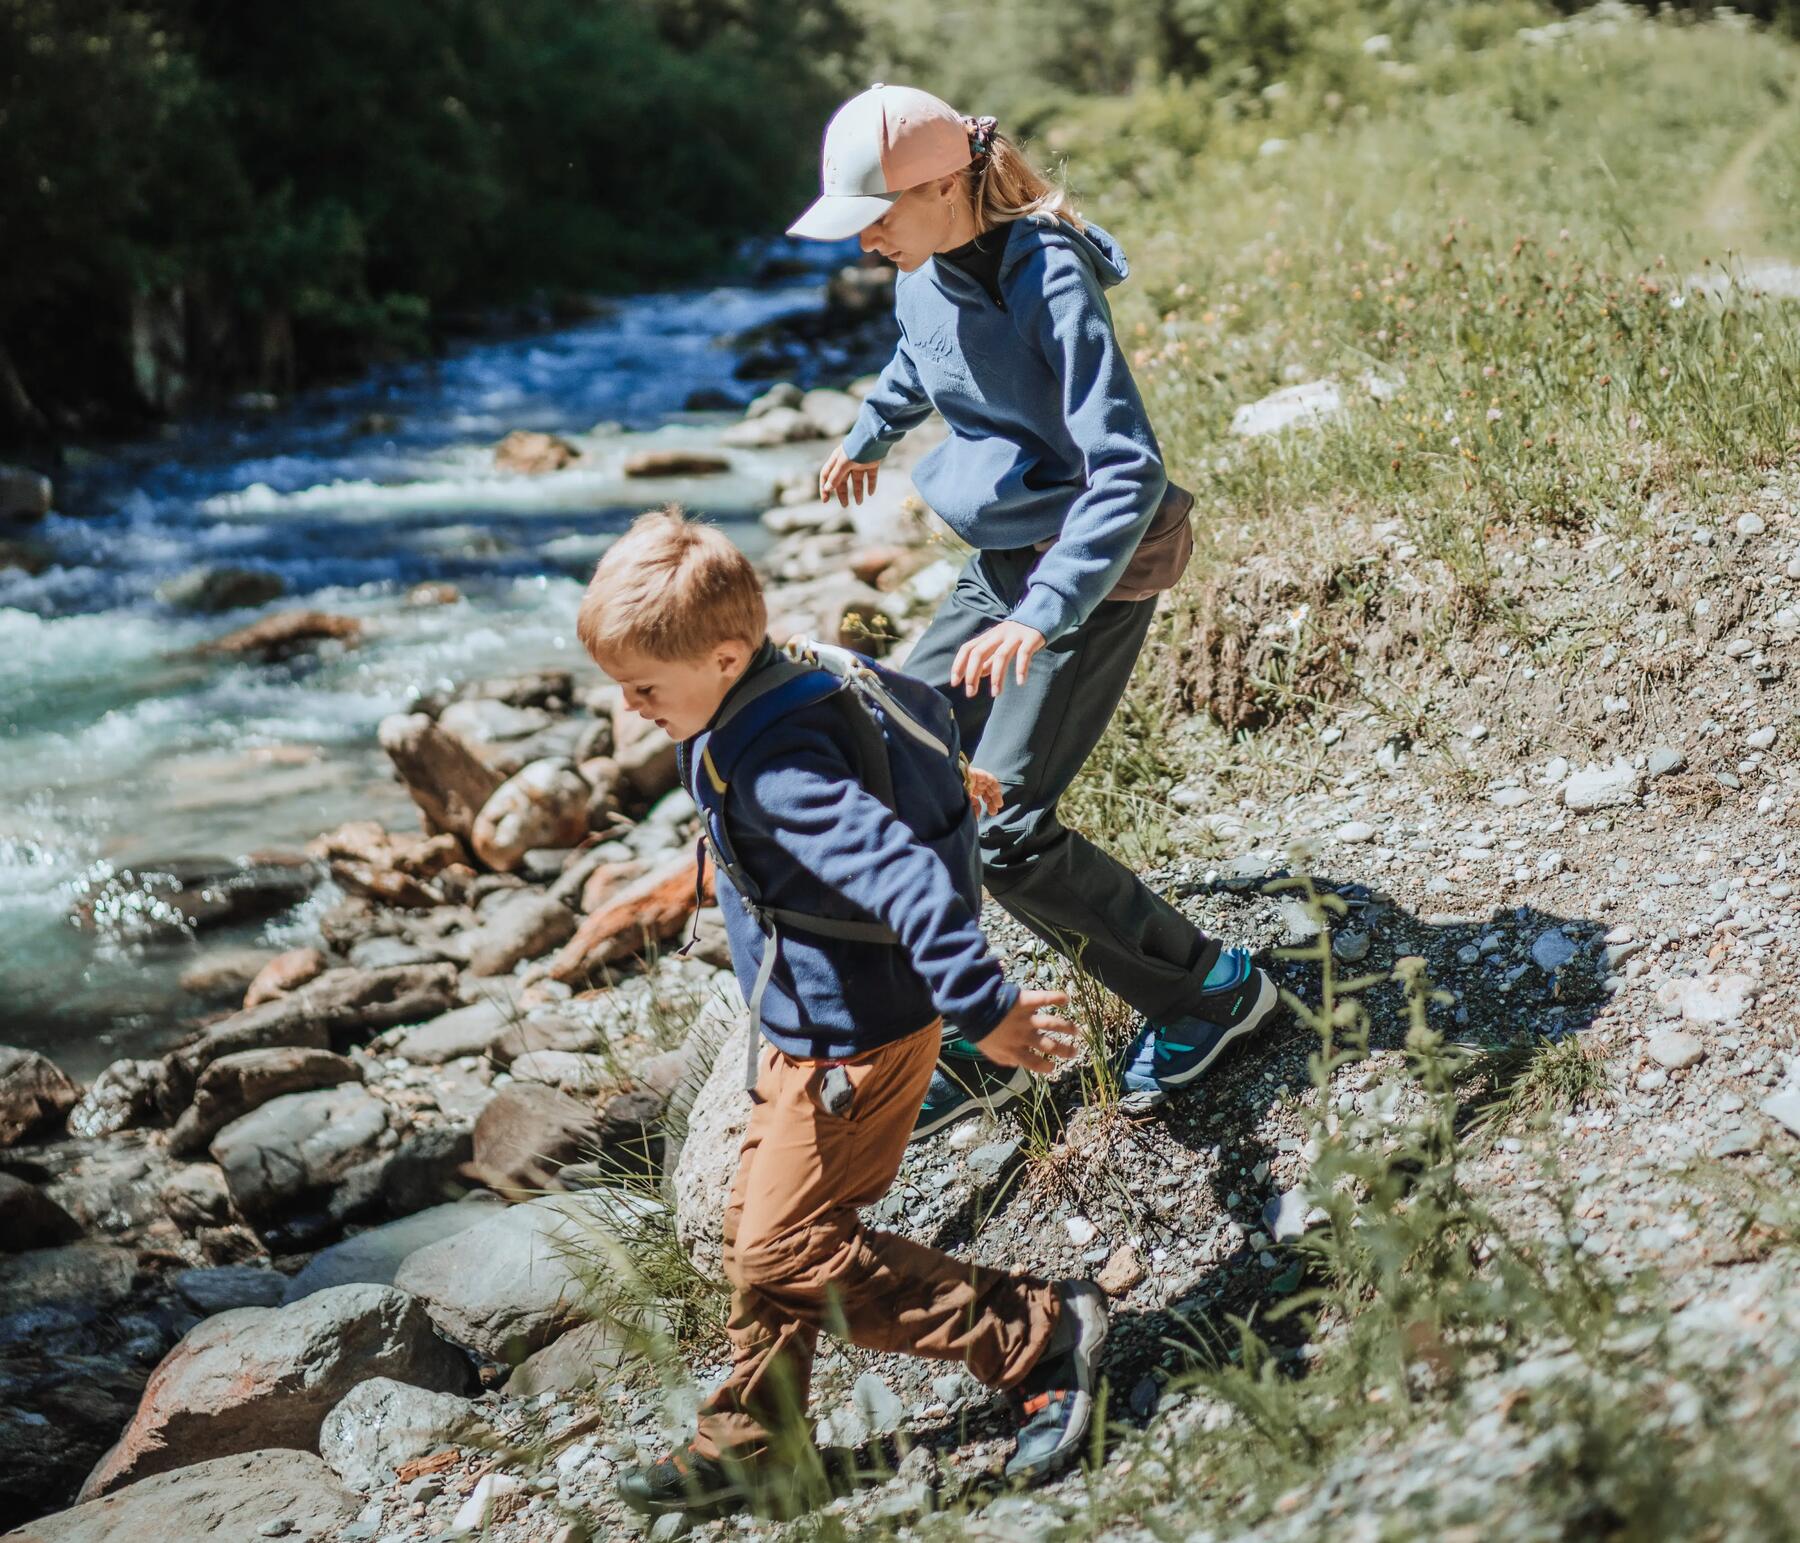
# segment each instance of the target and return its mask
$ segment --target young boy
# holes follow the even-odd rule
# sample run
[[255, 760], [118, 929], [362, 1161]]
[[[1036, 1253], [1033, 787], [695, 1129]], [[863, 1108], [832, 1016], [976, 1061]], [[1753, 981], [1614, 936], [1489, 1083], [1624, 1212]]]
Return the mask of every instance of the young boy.
[[[803, 1416], [821, 1326], [863, 1347], [962, 1362], [981, 1383], [1016, 1394], [1024, 1412], [1008, 1474], [1032, 1481], [1060, 1469], [1077, 1451], [1090, 1418], [1092, 1377], [1107, 1325], [1103, 1295], [1090, 1282], [1049, 1282], [981, 1267], [862, 1225], [857, 1211], [884, 1195], [896, 1175], [949, 1022], [997, 1063], [1043, 1072], [1073, 1054], [1070, 1024], [1046, 1011], [1067, 997], [1009, 985], [979, 931], [974, 820], [967, 795], [941, 762], [958, 751], [948, 711], [932, 719], [948, 746], [890, 733], [883, 800], [857, 777], [870, 775], [866, 707], [802, 686], [793, 707], [764, 723], [722, 778], [710, 754], [716, 733], [774, 685], [803, 674], [766, 639], [766, 605], [752, 567], [721, 533], [670, 508], [641, 516], [600, 562], [582, 602], [576, 631], [597, 663], [624, 688], [626, 705], [680, 741], [697, 800], [726, 793], [718, 882], [735, 968], [762, 1030], [752, 1112], [724, 1219], [723, 1269], [732, 1286], [732, 1372], [703, 1405], [690, 1444], [621, 1480], [622, 1497], [641, 1511], [708, 1510], [742, 1498], [777, 1440]], [[884, 671], [878, 681], [924, 714], [937, 694]], [[780, 918], [778, 947], [764, 928]]]

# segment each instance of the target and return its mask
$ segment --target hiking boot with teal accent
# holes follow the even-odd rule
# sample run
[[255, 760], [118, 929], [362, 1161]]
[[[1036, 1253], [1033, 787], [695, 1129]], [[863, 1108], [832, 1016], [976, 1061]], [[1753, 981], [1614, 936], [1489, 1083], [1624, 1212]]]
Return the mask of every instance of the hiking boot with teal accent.
[[982, 1056], [968, 1040], [957, 1039], [944, 1045], [909, 1142], [922, 1140], [960, 1119], [985, 1112], [996, 1112], [1028, 1090], [1031, 1076], [1023, 1069], [1002, 1067]]
[[1169, 1094], [1183, 1090], [1200, 1078], [1232, 1043], [1259, 1028], [1279, 1007], [1279, 992], [1270, 974], [1253, 964], [1246, 950], [1224, 950], [1209, 975], [1196, 1012], [1159, 1025], [1146, 1021], [1126, 1049], [1119, 1068], [1127, 1104], [1138, 1109], [1155, 1105]]

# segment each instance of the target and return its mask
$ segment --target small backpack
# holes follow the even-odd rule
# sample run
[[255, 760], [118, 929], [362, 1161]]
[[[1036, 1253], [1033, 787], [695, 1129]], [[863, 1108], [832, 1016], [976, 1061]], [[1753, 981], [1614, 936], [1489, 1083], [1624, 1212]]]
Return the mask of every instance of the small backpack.
[[749, 1032], [745, 1083], [754, 1098], [763, 996], [776, 964], [780, 926], [850, 941], [899, 946], [899, 937], [882, 922], [810, 914], [764, 904], [756, 885], [737, 861], [726, 819], [727, 794], [738, 762], [769, 726], [794, 711], [828, 699], [840, 704], [854, 750], [851, 758], [859, 783], [897, 815], [891, 745], [894, 735], [907, 735], [941, 757], [944, 777], [955, 779], [963, 796], [970, 790], [968, 758], [955, 749], [954, 720], [943, 703], [937, 731], [903, 706], [885, 678], [888, 673], [863, 654], [799, 636], [786, 644], [781, 658], [738, 691], [722, 716], [706, 731], [677, 747], [680, 778], [700, 809], [702, 832], [697, 848], [697, 895], [703, 888], [707, 853], [728, 878], [765, 937], [762, 957], [747, 1004]]

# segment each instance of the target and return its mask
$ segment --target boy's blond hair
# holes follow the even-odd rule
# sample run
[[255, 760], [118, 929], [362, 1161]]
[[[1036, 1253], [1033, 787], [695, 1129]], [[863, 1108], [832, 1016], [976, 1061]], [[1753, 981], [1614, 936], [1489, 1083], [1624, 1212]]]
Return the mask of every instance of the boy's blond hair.
[[767, 633], [767, 608], [759, 581], [748, 559], [716, 527], [690, 519], [678, 505], [671, 504], [640, 515], [599, 561], [582, 599], [575, 625], [579, 639], [592, 657], [625, 651], [667, 662], [697, 658], [724, 641], [739, 640], [755, 648]]

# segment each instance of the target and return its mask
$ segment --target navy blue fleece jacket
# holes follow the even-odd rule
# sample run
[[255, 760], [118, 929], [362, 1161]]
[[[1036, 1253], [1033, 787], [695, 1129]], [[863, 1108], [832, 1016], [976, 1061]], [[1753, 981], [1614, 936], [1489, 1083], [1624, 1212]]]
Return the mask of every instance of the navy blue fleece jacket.
[[1167, 481], [1160, 450], [1114, 328], [1105, 292], [1128, 276], [1129, 266], [1115, 239], [1091, 221], [1083, 232], [1052, 216], [1012, 221], [999, 265], [1000, 304], [962, 267], [932, 259], [897, 280], [894, 302], [902, 338], [842, 446], [852, 461], [875, 461], [935, 407], [949, 426], [950, 437], [923, 458], [912, 474], [921, 495], [957, 534], [978, 549], [1018, 548], [1056, 537], [1011, 616], [1053, 640], [1084, 619], [1114, 586], [1154, 515]]
[[[944, 776], [941, 754], [900, 733], [889, 738], [897, 811], [891, 811], [857, 780], [845, 705], [829, 698], [783, 715], [761, 733], [734, 765], [723, 807], [735, 858], [765, 904], [806, 914], [883, 922], [899, 937], [901, 945], [849, 942], [782, 925], [777, 964], [762, 1002], [762, 1031], [774, 1045], [794, 1056], [833, 1059], [858, 1056], [920, 1029], [940, 1014], [971, 1040], [993, 1030], [1018, 999], [979, 929], [980, 890], [975, 819], [957, 778]], [[762, 957], [764, 937], [723, 872], [715, 874], [735, 972], [747, 999]], [[957, 749], [955, 723], [936, 690], [890, 671], [882, 680], [912, 715]], [[766, 642], [720, 709], [777, 654]], [[686, 763], [692, 765], [698, 738], [687, 743]]]

